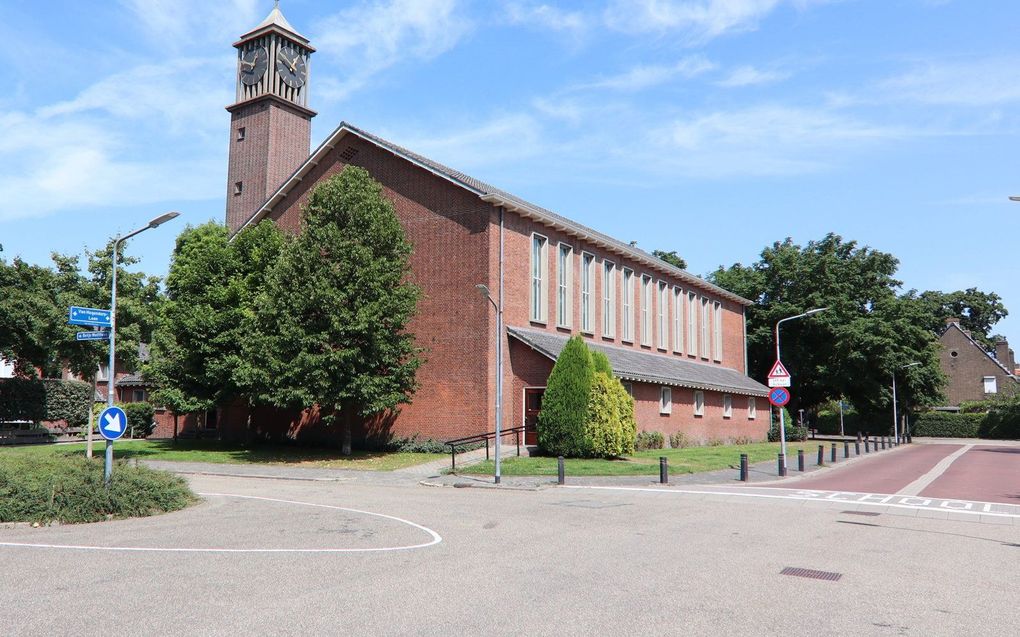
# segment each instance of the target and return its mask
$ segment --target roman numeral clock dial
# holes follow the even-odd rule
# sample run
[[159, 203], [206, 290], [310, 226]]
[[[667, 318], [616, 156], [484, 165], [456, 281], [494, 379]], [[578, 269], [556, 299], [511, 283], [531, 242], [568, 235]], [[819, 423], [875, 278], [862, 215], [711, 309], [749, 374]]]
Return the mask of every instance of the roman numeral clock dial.
[[250, 86], [257, 84], [261, 79], [265, 73], [268, 67], [269, 58], [268, 53], [265, 48], [260, 46], [249, 50], [243, 53], [240, 60], [240, 79], [243, 84]]
[[276, 58], [276, 65], [277, 71], [284, 82], [288, 86], [292, 88], [299, 88], [304, 85], [307, 75], [307, 66], [304, 58], [298, 50], [291, 46], [286, 46], [279, 49]]

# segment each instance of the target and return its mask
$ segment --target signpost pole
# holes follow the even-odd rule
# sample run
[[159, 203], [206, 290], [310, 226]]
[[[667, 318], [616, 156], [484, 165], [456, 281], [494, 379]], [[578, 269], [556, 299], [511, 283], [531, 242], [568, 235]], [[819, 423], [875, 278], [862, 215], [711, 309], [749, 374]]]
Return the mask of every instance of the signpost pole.
[[[111, 310], [107, 386], [107, 408], [113, 407], [114, 403], [115, 382], [116, 314], [117, 282], [117, 266], [119, 246], [122, 240], [120, 236], [113, 242], [112, 259]], [[104, 482], [108, 489], [111, 484], [113, 456], [113, 444], [112, 440], [107, 439], [106, 443], [104, 469]]]

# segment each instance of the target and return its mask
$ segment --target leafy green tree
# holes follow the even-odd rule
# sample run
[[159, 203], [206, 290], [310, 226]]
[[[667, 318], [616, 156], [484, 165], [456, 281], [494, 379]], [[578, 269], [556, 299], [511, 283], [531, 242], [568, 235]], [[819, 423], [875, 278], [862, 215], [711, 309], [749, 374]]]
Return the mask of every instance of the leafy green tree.
[[353, 419], [392, 410], [411, 399], [422, 358], [406, 328], [415, 311], [420, 290], [406, 281], [412, 247], [406, 239], [391, 203], [382, 196], [381, 187], [363, 168], [348, 166], [345, 170], [314, 187], [305, 206], [302, 230], [269, 275], [267, 290], [260, 297], [259, 318], [265, 354], [276, 385], [271, 396], [277, 404], [308, 408], [318, 405], [327, 425], [343, 419], [342, 453], [350, 454]]
[[[794, 377], [793, 409], [809, 409], [844, 395], [863, 413], [886, 409], [891, 403], [891, 375], [894, 370], [912, 399], [921, 403], [938, 402], [943, 379], [938, 364], [938, 344], [928, 306], [911, 293], [900, 296], [896, 292], [902, 283], [894, 278], [899, 263], [893, 255], [868, 248], [830, 233], [820, 241], [811, 241], [802, 247], [788, 239], [765, 248], [759, 261], [749, 266], [739, 264], [719, 269], [708, 278], [714, 283], [756, 302], [747, 309], [749, 358], [751, 375], [763, 380], [775, 357], [774, 326], [778, 320], [816, 307], [829, 307], [828, 311], [783, 325], [781, 336], [783, 361]], [[900, 371], [903, 364], [919, 361], [923, 367]]]
[[681, 269], [687, 269], [687, 262], [675, 251], [652, 250], [652, 255], [672, 265]]
[[594, 363], [590, 351], [580, 336], [574, 336], [568, 340], [556, 361], [548, 379], [538, 420], [538, 442], [540, 450], [551, 455], [562, 455], [568, 457], [585, 457], [591, 455], [591, 442], [585, 438], [585, 425], [587, 418], [588, 406], [595, 375]]
[[943, 329], [945, 318], [959, 318], [961, 327], [970, 332], [972, 336], [988, 350], [994, 350], [995, 337], [991, 332], [993, 326], [1009, 314], [998, 294], [982, 292], [974, 287], [953, 292], [925, 291], [917, 298], [928, 307], [932, 318], [931, 330], [936, 331]]

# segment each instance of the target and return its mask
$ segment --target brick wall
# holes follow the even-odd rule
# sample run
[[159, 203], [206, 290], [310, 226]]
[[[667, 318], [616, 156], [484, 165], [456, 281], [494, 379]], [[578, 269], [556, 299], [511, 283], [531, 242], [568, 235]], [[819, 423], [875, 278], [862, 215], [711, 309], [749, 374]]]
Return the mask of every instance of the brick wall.
[[948, 380], [945, 390], [948, 405], [957, 406], [962, 402], [984, 400], [992, 395], [984, 393], [984, 376], [995, 376], [998, 393], [1010, 395], [1017, 391], [1017, 383], [978, 347], [956, 326], [949, 326], [941, 337], [940, 366]]

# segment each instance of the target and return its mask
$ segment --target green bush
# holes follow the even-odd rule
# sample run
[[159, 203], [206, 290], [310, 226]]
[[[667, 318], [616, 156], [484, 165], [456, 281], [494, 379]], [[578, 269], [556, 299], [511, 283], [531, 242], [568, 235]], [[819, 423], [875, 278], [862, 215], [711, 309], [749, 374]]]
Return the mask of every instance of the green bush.
[[670, 435], [669, 438], [670, 448], [678, 449], [690, 447], [694, 444], [690, 437], [684, 431], [679, 431]]
[[1014, 401], [1010, 401], [998, 405], [989, 412], [979, 426], [978, 433], [981, 438], [998, 439], [1020, 439], [1020, 405]]
[[632, 455], [635, 451], [635, 441], [637, 434], [637, 427], [634, 409], [634, 399], [627, 391], [619, 380], [614, 378], [612, 384], [612, 389], [615, 395], [615, 401], [619, 416], [619, 428], [618, 433], [620, 437], [621, 455]]
[[942, 412], [926, 412], [918, 415], [910, 428], [911, 436], [926, 437], [947, 437], [970, 438], [978, 437], [980, 428], [987, 415], [983, 414]]
[[0, 380], [0, 422], [21, 421], [29, 421], [37, 423], [43, 421], [66, 421], [69, 426], [78, 427], [87, 425], [88, 407], [92, 401], [91, 397], [92, 393], [91, 385], [78, 381], [68, 381], [56, 379], [35, 379], [11, 378]]
[[[787, 421], [785, 425], [785, 437], [788, 442], [797, 442], [806, 440], [808, 437], [808, 428], [791, 424]], [[780, 442], [779, 421], [775, 420], [768, 433], [768, 438], [769, 442]]]
[[587, 419], [587, 410], [595, 373], [591, 354], [580, 336], [570, 338], [559, 356], [548, 379], [538, 423], [538, 446], [546, 455], [572, 457], [585, 457], [591, 455], [591, 442], [585, 439], [585, 423]]
[[597, 351], [591, 351], [594, 371], [603, 373], [611, 378], [613, 377], [613, 373], [609, 359], [604, 353]]
[[590, 445], [589, 449], [591, 457], [608, 458], [620, 456], [623, 452], [620, 417], [613, 385], [616, 381], [603, 372], [597, 372], [594, 377], [592, 388], [587, 407], [587, 415], [584, 427], [584, 438]]
[[100, 521], [110, 518], [140, 517], [184, 508], [197, 499], [181, 477], [143, 467], [134, 467], [122, 462], [115, 464], [110, 490], [103, 487], [103, 461], [77, 457], [0, 454], [0, 522], [83, 523]]
[[657, 431], [642, 431], [636, 435], [635, 446], [635, 450], [640, 451], [664, 448], [665, 442], [663, 434]]
[[131, 402], [117, 405], [124, 410], [127, 417], [130, 434], [132, 438], [143, 438], [149, 435], [154, 428], [154, 408], [149, 402]]

